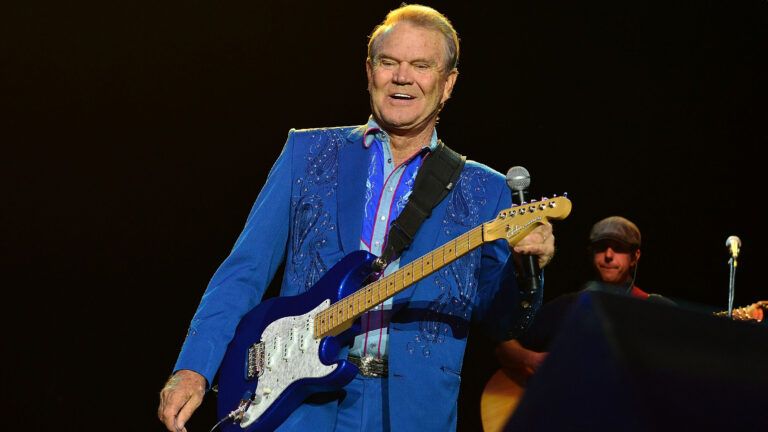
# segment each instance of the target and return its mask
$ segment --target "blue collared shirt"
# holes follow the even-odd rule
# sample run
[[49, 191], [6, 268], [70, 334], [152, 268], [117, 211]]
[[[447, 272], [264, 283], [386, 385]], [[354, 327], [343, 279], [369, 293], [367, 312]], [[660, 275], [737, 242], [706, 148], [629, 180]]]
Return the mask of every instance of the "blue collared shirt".
[[[416, 152], [399, 165], [395, 167], [388, 134], [380, 128], [373, 118], [370, 118], [366, 126], [363, 143], [366, 148], [372, 152], [367, 176], [363, 225], [361, 237], [361, 249], [366, 250], [378, 256], [382, 254], [391, 222], [397, 218], [405, 206], [412, 191], [416, 176], [425, 157], [437, 148], [437, 133], [433, 130], [429, 145]], [[391, 298], [361, 316], [361, 334], [356, 337], [350, 353], [361, 357], [368, 356], [383, 358], [387, 357], [387, 333], [392, 307]], [[384, 273], [388, 275], [399, 268], [399, 259], [389, 264]]]

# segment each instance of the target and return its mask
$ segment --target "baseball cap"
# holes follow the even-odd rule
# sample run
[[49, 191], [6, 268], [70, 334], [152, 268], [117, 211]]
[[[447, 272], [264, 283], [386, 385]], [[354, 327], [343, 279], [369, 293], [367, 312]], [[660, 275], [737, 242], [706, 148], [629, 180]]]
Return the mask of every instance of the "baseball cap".
[[638, 247], [641, 245], [641, 235], [637, 226], [632, 222], [627, 219], [620, 216], [612, 216], [601, 220], [592, 227], [589, 237], [590, 244], [603, 240], [614, 240], [625, 244], [629, 246]]

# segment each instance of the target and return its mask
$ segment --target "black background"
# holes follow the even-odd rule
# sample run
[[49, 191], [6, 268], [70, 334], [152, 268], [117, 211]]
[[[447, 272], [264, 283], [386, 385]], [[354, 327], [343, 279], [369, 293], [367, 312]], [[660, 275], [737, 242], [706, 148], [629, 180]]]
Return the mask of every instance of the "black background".
[[[369, 112], [364, 71], [366, 35], [397, 2], [281, 2], [49, 2], [32, 0], [0, 11], [0, 90], [2, 157], [2, 249], [3, 286], [1, 395], [5, 424], [24, 424], [28, 430], [162, 430], [155, 418], [158, 391], [169, 374], [189, 322], [209, 277], [229, 250], [289, 129], [365, 123]], [[737, 234], [744, 242], [737, 278], [736, 305], [768, 298], [758, 267], [765, 262], [762, 188], [766, 169], [757, 149], [766, 143], [766, 97], [768, 6], [765, 1], [675, 1], [619, 2], [592, 0], [577, 2], [428, 2], [451, 18], [462, 39], [459, 81], [438, 125], [439, 135], [453, 148], [504, 173], [515, 164], [531, 171], [533, 195], [569, 194], [575, 207], [569, 218], [555, 225], [559, 252], [547, 271], [546, 298], [577, 289], [590, 275], [585, 243], [590, 225], [601, 218], [618, 213], [636, 222], [644, 235], [638, 285], [685, 303], [718, 310], [727, 307], [728, 273], [725, 238]], [[460, 410], [462, 428], [469, 429], [478, 387], [488, 366], [466, 364]], [[211, 397], [190, 427], [207, 431], [213, 420]], [[471, 339], [476, 359], [493, 360]]]

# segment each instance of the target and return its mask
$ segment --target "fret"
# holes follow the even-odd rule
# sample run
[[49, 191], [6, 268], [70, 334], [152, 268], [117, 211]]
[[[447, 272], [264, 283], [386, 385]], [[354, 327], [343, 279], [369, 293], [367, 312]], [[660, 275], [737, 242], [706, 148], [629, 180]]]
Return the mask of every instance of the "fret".
[[404, 287], [404, 285], [402, 276], [402, 272], [398, 271], [392, 275], [393, 279], [393, 288], [394, 286], [393, 292], [396, 293], [401, 291]]
[[396, 294], [395, 289], [395, 278], [391, 275], [390, 275], [385, 278], [380, 282], [383, 284], [388, 296]]
[[365, 308], [367, 309], [375, 305], [371, 302], [373, 301], [372, 296], [372, 287], [370, 284], [365, 290]]
[[469, 245], [469, 249], [471, 250], [479, 246], [483, 243], [482, 232], [481, 226], [470, 231], [470, 235], [468, 241]]
[[463, 243], [466, 243], [466, 248], [467, 252], [468, 252], [474, 249], [471, 243], [471, 240], [474, 234], [474, 232], [478, 229], [476, 229], [469, 232], [464, 235]]
[[380, 292], [381, 286], [378, 284], [371, 284], [371, 304], [374, 306], [380, 303], [381, 301], [381, 297]]
[[380, 283], [378, 283], [376, 288], [379, 296], [379, 300], [378, 303], [380, 303], [384, 301], [390, 297], [391, 295], [387, 286]]
[[441, 267], [445, 265], [445, 253], [444, 255], [445, 246], [441, 246], [435, 250], [432, 254], [432, 265], [433, 271], [437, 270]]
[[324, 334], [326, 332], [327, 328], [327, 316], [328, 315], [323, 312], [322, 312], [318, 314], [320, 327], [320, 334]]
[[468, 244], [466, 241], [467, 234], [465, 233], [457, 238], [454, 242], [456, 246], [456, 248], [455, 252], [457, 257], [463, 255], [467, 252]]
[[345, 302], [345, 306], [346, 304], [345, 310], [347, 310], [348, 316], [349, 317], [355, 317], [356, 315], [355, 307], [354, 309], [355, 304], [352, 300], [352, 298], [346, 298], [341, 301]]
[[425, 276], [431, 274], [433, 270], [433, 260], [432, 262], [433, 257], [433, 253], [427, 253], [423, 258], [423, 276]]
[[380, 287], [380, 280], [372, 283], [366, 286], [367, 291], [366, 310], [375, 307], [379, 302], [381, 285]]
[[384, 297], [387, 298], [391, 295], [389, 285], [388, 287], [387, 281], [389, 280], [389, 276], [385, 276], [387, 277], [383, 277], [375, 282], [381, 292], [383, 289]]
[[378, 304], [380, 303], [380, 298], [379, 294], [381, 289], [381, 285], [379, 284], [371, 284], [371, 306], [374, 307]]
[[403, 272], [403, 284], [407, 286], [408, 285], [412, 284], [414, 282], [413, 275], [413, 269], [411, 264], [407, 264], [409, 265], [404, 266], [402, 270]]
[[413, 261], [411, 264], [413, 267], [414, 280], [416, 281], [421, 279], [423, 276], [424, 271], [423, 264], [423, 257], [420, 257]]
[[455, 240], [453, 240], [446, 244], [445, 255], [445, 262], [450, 262], [454, 261], [457, 257], [456, 250], [456, 244]]

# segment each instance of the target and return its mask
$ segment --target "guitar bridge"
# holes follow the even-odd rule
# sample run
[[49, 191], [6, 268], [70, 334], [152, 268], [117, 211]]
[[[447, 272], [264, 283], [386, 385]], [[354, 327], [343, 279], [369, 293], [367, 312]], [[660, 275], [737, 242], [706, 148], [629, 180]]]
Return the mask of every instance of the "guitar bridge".
[[264, 371], [264, 345], [262, 341], [254, 344], [248, 349], [246, 379], [251, 380], [261, 376]]

